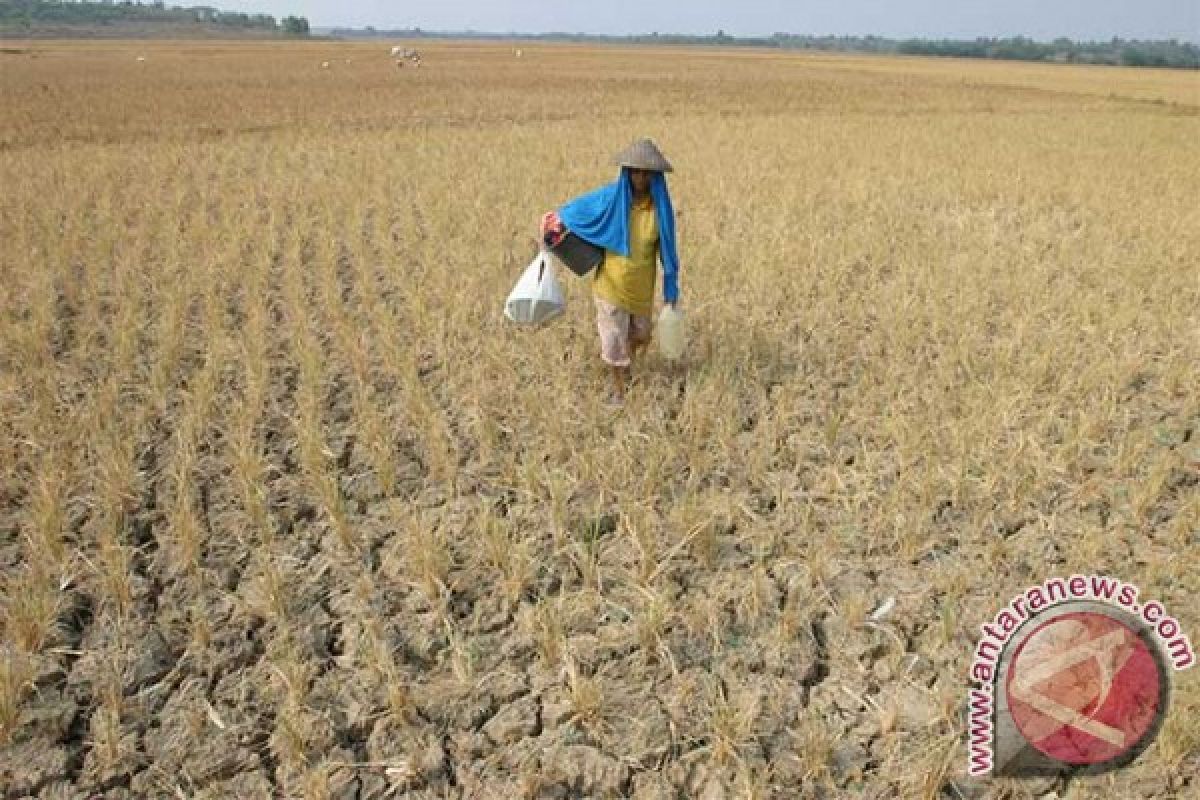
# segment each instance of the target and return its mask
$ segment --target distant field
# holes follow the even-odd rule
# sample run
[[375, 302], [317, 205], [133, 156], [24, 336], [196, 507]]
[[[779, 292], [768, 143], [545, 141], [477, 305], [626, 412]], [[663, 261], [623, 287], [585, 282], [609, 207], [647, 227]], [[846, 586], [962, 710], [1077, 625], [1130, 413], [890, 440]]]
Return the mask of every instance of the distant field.
[[[1200, 784], [1200, 691], [1194, 671], [1180, 674], [1162, 735], [1132, 768], [1103, 777], [1024, 783], [968, 779], [964, 730], [967, 670], [980, 626], [1017, 592], [1052, 575], [1107, 572], [1136, 584], [1200, 638], [1200, 73], [703, 49], [421, 43], [424, 66], [396, 68], [384, 43], [1, 42], [0, 75], [0, 797], [833, 798], [1194, 797]], [[682, 300], [693, 334], [682, 366], [647, 357], [623, 411], [607, 410], [587, 283], [564, 273], [570, 312], [544, 331], [517, 330], [501, 316], [503, 299], [534, 251], [539, 214], [615, 175], [607, 156], [641, 134], [653, 137], [676, 166]], [[895, 609], [879, 622], [868, 616], [891, 598]]]

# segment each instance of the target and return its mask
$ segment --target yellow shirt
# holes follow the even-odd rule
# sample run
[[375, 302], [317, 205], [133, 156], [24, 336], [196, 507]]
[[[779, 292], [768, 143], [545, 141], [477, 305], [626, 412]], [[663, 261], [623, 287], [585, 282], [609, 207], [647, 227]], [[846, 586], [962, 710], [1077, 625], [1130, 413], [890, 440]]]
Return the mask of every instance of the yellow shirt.
[[630, 253], [628, 258], [606, 249], [604, 260], [596, 272], [593, 284], [595, 294], [636, 316], [651, 316], [653, 311], [653, 299], [656, 280], [659, 239], [656, 210], [651, 199], [647, 197], [644, 201], [634, 203], [630, 211]]

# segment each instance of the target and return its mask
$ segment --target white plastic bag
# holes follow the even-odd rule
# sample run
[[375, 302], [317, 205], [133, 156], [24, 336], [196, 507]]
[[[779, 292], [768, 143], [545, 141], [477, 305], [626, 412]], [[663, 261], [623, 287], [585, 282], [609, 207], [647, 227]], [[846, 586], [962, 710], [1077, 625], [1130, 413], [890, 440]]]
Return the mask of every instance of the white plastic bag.
[[563, 314], [565, 310], [565, 301], [556, 277], [552, 259], [546, 252], [540, 251], [523, 273], [507, 299], [504, 312], [509, 319], [521, 324], [532, 325], [541, 325]]

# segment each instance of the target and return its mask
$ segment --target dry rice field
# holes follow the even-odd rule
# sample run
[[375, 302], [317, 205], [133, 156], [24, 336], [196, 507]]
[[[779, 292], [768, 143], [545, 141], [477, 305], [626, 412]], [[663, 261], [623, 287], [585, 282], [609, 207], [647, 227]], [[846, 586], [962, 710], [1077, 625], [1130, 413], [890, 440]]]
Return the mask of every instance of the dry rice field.
[[[980, 625], [1019, 590], [1056, 574], [1107, 572], [1137, 584], [1200, 635], [1200, 73], [732, 51], [536, 45], [421, 43], [426, 64], [397, 70], [384, 43], [8, 42], [0, 51], [0, 793], [9, 798], [1079, 798], [1200, 797], [1200, 689], [1194, 672], [1180, 673], [1162, 735], [1130, 769], [1095, 778], [978, 781], [967, 777], [964, 722], [968, 667]], [[531, 256], [540, 213], [614, 176], [606, 157], [640, 134], [654, 137], [673, 164], [689, 347], [681, 365], [648, 355], [622, 411], [606, 409], [588, 286], [567, 273], [568, 314], [542, 330], [518, 329], [501, 316], [504, 297]]]

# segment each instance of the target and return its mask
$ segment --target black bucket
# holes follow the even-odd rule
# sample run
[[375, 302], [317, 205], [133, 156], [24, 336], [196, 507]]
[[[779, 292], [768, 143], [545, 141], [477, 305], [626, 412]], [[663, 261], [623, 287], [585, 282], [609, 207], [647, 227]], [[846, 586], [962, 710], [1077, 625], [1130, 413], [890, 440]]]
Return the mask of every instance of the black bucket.
[[554, 245], [547, 241], [548, 250], [574, 273], [580, 276], [584, 276], [601, 264], [604, 258], [604, 249], [596, 246], [568, 231]]

